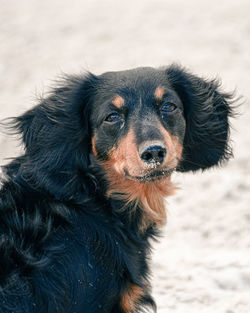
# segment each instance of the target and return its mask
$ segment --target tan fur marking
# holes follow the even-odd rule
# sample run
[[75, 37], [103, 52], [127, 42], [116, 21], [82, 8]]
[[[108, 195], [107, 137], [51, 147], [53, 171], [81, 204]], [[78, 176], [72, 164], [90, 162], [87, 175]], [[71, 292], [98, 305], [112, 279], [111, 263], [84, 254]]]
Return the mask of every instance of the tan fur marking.
[[110, 159], [114, 164], [115, 169], [118, 173], [123, 174], [124, 174], [124, 168], [125, 168], [129, 169], [130, 173], [130, 175], [139, 175], [139, 173], [138, 168], [142, 166], [144, 166], [143, 165], [138, 153], [135, 141], [135, 135], [133, 129], [130, 129], [127, 135], [119, 142], [118, 147], [117, 149], [113, 149], [113, 150], [110, 155]]
[[114, 104], [117, 108], [121, 108], [124, 104], [124, 100], [121, 96], [117, 96], [112, 100], [112, 104]]
[[[139, 206], [143, 213], [143, 216], [140, 228], [142, 232], [150, 225], [164, 226], [166, 219], [166, 212], [164, 202], [164, 198], [174, 194], [176, 189], [171, 182], [171, 177], [169, 176], [159, 180], [146, 182], [134, 181], [125, 176], [125, 168], [131, 176], [140, 176], [145, 170], [145, 165], [139, 157], [135, 141], [135, 135], [132, 128], [120, 142], [117, 148], [111, 151], [109, 160], [101, 163], [101, 165], [105, 168], [106, 176], [109, 183], [109, 187], [106, 196], [115, 199], [124, 201], [125, 205], [132, 204], [135, 210]], [[182, 147], [178, 142], [177, 138], [173, 136], [159, 123], [159, 128], [164, 137], [164, 141], [167, 147], [167, 155], [165, 160], [163, 166], [171, 169], [176, 167], [179, 159], [181, 157]], [[134, 210], [130, 211], [132, 217]]]
[[[106, 176], [109, 183], [109, 188], [106, 195], [115, 199], [124, 201], [125, 207], [129, 204], [133, 204], [134, 210], [139, 206], [143, 212], [143, 215], [140, 227], [140, 229], [142, 232], [150, 225], [154, 224], [159, 226], [159, 227], [164, 225], [166, 221], [166, 212], [164, 202], [164, 197], [170, 196], [174, 194], [176, 189], [170, 180], [170, 176], [166, 178], [152, 182], [147, 182], [143, 183], [127, 179], [123, 174], [119, 174], [114, 168], [114, 163], [111, 161], [102, 164], [106, 171]], [[134, 212], [132, 208], [130, 212], [132, 218]]]
[[130, 313], [134, 312], [138, 303], [140, 299], [144, 294], [144, 293], [143, 289], [136, 285], [130, 283], [126, 291], [122, 296], [121, 301], [121, 307], [126, 313]]
[[[164, 198], [174, 194], [176, 189], [171, 182], [169, 177], [158, 181], [141, 183], [127, 179], [116, 174], [110, 170], [107, 177], [110, 184], [107, 196], [118, 200], [122, 200], [127, 204], [133, 203], [134, 210], [139, 206], [143, 212], [143, 218], [140, 227], [141, 231], [143, 231], [150, 225], [154, 224], [159, 226], [163, 226], [166, 221], [166, 212], [164, 202]], [[134, 211], [130, 211], [131, 215], [135, 212]]]
[[91, 142], [92, 140], [92, 150], [94, 155], [97, 156], [98, 152], [97, 154], [96, 145], [96, 135], [94, 135], [94, 138], [93, 136]]
[[161, 100], [165, 92], [165, 90], [161, 87], [157, 87], [154, 94], [155, 98]]
[[164, 140], [167, 147], [167, 156], [164, 162], [164, 163], [169, 164], [172, 168], [176, 167], [182, 155], [183, 148], [181, 144], [179, 143], [178, 138], [174, 136], [165, 129], [160, 122], [159, 122], [158, 126], [161, 132], [164, 137]]

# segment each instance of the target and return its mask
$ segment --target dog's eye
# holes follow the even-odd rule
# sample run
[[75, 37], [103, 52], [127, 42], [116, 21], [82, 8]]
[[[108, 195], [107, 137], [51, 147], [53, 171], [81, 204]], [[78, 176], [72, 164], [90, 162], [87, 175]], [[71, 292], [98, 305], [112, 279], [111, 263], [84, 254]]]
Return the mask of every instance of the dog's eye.
[[177, 106], [173, 103], [169, 102], [163, 105], [162, 106], [160, 110], [161, 110], [161, 113], [166, 114], [168, 114], [176, 110]]
[[105, 119], [106, 122], [112, 123], [117, 122], [121, 120], [122, 120], [123, 117], [121, 117], [123, 116], [117, 113], [112, 113], [108, 115]]

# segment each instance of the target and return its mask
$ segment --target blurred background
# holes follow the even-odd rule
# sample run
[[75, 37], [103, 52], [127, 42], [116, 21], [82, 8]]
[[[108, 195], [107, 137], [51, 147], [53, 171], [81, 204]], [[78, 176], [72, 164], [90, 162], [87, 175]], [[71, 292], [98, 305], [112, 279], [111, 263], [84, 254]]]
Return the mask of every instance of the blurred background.
[[[202, 1], [194, 0], [138, 0], [128, 1], [106, 0], [101, 1], [93, 0], [45, 0], [41, 1], [27, 0], [0, 0], [0, 118], [17, 115], [36, 103], [36, 94], [41, 94], [52, 84], [57, 75], [63, 73], [79, 73], [89, 70], [96, 74], [112, 70], [119, 70], [142, 66], [152, 66], [156, 67], [176, 62], [181, 63], [197, 74], [210, 78], [221, 77], [224, 90], [229, 91], [236, 90], [236, 95], [242, 95], [244, 103], [239, 110], [241, 115], [233, 122], [232, 137], [235, 157], [224, 168], [196, 174], [176, 174], [174, 178], [180, 189], [177, 195], [168, 200], [168, 223], [164, 230], [160, 243], [154, 244], [155, 249], [152, 262], [153, 292], [160, 313], [250, 313], [250, 129], [250, 107], [249, 96], [250, 74], [250, 0], [206, 0]], [[14, 139], [0, 134], [0, 157], [1, 165], [5, 162], [4, 158], [20, 153], [20, 149]]]

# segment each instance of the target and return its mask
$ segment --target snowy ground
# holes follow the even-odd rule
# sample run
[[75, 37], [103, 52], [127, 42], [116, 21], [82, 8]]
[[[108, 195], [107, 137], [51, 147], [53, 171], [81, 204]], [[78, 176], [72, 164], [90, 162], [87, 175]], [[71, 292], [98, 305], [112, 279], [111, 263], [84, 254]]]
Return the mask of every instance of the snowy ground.
[[[35, 94], [47, 89], [56, 75], [62, 72], [77, 73], [86, 69], [98, 74], [105, 71], [125, 69], [140, 66], [157, 66], [166, 65], [174, 61], [181, 63], [195, 72], [208, 77], [220, 76], [227, 91], [237, 88], [237, 93], [244, 96], [244, 103], [241, 108], [241, 116], [233, 122], [234, 128], [232, 136], [234, 142], [235, 158], [225, 168], [213, 170], [205, 174], [187, 175], [176, 174], [175, 180], [181, 188], [176, 196], [168, 200], [168, 224], [160, 243], [156, 245], [153, 259], [154, 293], [160, 313], [250, 313], [250, 124], [250, 107], [249, 96], [250, 74], [250, 0], [202, 0], [176, 1], [160, 0], [107, 1], [87, 0], [45, 0], [41, 1], [27, 0], [0, 0], [0, 118], [18, 114], [34, 104]], [[0, 159], [2, 164], [5, 156], [9, 157], [18, 152], [16, 145], [10, 138], [0, 135]]]

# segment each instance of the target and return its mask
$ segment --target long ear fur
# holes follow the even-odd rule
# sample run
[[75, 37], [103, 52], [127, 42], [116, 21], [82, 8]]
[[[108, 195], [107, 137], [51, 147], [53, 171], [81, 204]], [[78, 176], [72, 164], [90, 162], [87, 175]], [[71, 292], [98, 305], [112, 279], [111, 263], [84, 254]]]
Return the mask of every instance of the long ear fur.
[[183, 172], [188, 171], [203, 170], [219, 164], [229, 159], [232, 155], [232, 151], [229, 145], [229, 124], [228, 117], [233, 116], [233, 110], [231, 105], [233, 97], [233, 94], [225, 93], [220, 91], [220, 83], [216, 80], [208, 81], [194, 75], [177, 65], [173, 65], [166, 69], [167, 77], [171, 85], [177, 93], [184, 104], [184, 111], [186, 122], [186, 132], [184, 142], [183, 157], [180, 163], [178, 170]]
[[18, 175], [23, 182], [27, 182], [32, 187], [41, 191], [48, 192], [57, 198], [70, 200], [73, 195], [78, 197], [87, 190], [84, 190], [88, 176], [90, 133], [89, 120], [90, 106], [98, 79], [98, 78], [90, 73], [83, 77], [69, 76], [57, 83], [57, 87], [51, 91], [48, 97], [40, 100], [38, 105], [21, 116], [13, 119], [12, 125], [21, 135], [24, 143], [25, 153], [21, 160]]

